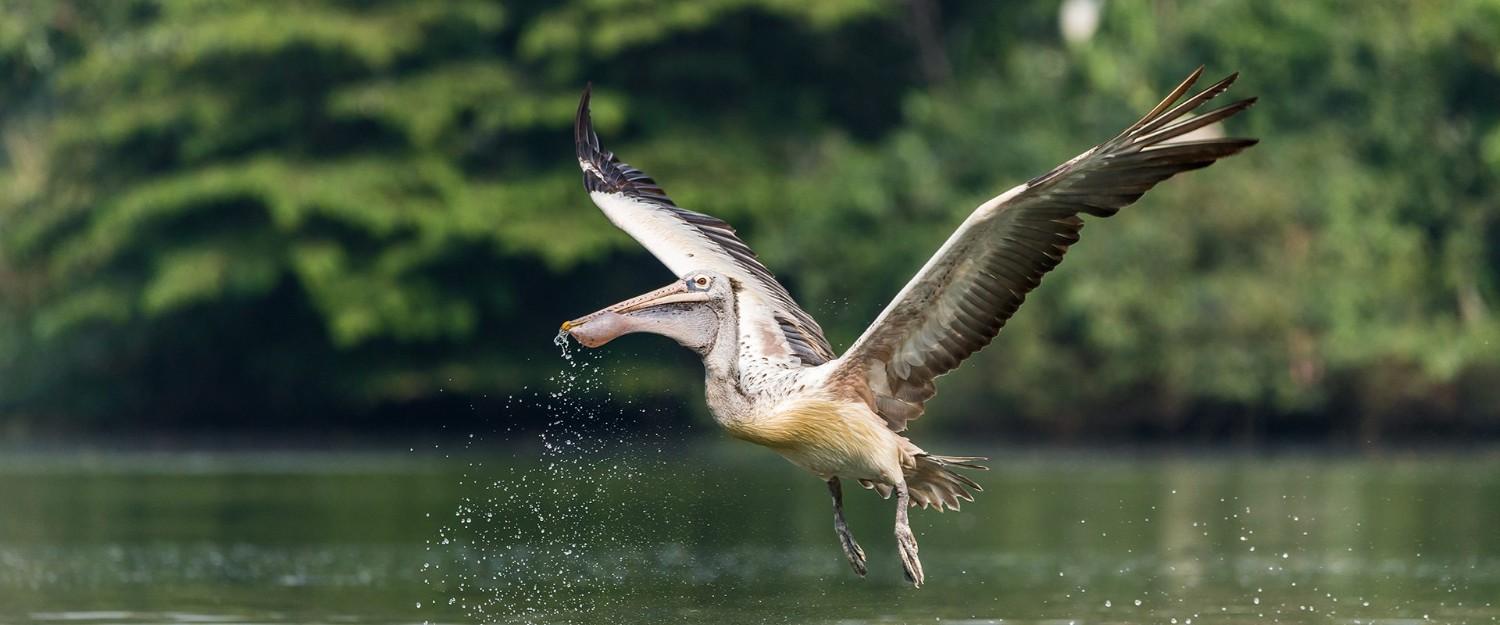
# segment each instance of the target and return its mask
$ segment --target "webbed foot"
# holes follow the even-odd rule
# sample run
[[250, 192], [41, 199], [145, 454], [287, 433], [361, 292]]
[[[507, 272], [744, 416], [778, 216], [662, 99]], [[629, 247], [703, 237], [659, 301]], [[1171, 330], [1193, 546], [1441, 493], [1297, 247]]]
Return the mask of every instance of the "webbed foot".
[[907, 486], [903, 483], [896, 485], [897, 501], [898, 508], [895, 529], [895, 534], [906, 580], [916, 587], [920, 587], [924, 580], [924, 575], [918, 555], [918, 545], [909, 524], [908, 511], [910, 507], [910, 496]]
[[924, 573], [918, 555], [918, 546], [913, 534], [908, 526], [902, 525], [897, 527], [896, 532], [897, 543], [903, 567], [903, 572], [905, 579], [916, 587], [920, 587], [924, 581]]
[[864, 551], [847, 530], [840, 531], [840, 542], [847, 559], [855, 573], [861, 577], [865, 577], [867, 573], [867, 559]]
[[863, 578], [867, 573], [866, 556], [864, 551], [855, 540], [848, 528], [843, 515], [841, 486], [839, 478], [835, 477], [828, 480], [828, 485], [833, 502], [835, 529], [844, 553], [855, 573]]

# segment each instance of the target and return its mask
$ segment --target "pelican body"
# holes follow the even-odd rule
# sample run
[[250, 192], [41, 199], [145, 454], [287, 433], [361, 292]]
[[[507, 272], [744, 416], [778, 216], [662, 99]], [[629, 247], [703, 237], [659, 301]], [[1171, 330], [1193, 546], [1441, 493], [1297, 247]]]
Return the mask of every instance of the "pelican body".
[[585, 188], [606, 217], [648, 249], [679, 278], [663, 287], [563, 324], [562, 329], [586, 347], [599, 347], [619, 336], [640, 331], [663, 335], [698, 353], [704, 363], [706, 400], [714, 419], [730, 436], [766, 447], [826, 482], [832, 498], [836, 533], [850, 566], [861, 577], [867, 573], [865, 553], [848, 530], [843, 514], [841, 480], [851, 479], [887, 498], [896, 496], [895, 536], [905, 578], [917, 587], [925, 580], [907, 511], [912, 507], [956, 510], [982, 488], [961, 470], [982, 470], [983, 458], [934, 455], [901, 435], [935, 393], [934, 380], [989, 343], [1047, 271], [1056, 266], [1083, 226], [1080, 214], [1108, 217], [1175, 173], [1204, 167], [1253, 145], [1257, 140], [1221, 137], [1193, 140], [1183, 136], [1249, 108], [1254, 98], [1192, 116], [1188, 115], [1231, 85], [1234, 74], [1183, 100], [1202, 72], [1201, 66], [1142, 118], [1114, 138], [978, 206], [842, 357], [836, 355], [819, 327], [724, 220], [677, 206], [653, 179], [602, 149], [589, 117], [590, 90], [584, 90], [575, 122], [575, 142]]

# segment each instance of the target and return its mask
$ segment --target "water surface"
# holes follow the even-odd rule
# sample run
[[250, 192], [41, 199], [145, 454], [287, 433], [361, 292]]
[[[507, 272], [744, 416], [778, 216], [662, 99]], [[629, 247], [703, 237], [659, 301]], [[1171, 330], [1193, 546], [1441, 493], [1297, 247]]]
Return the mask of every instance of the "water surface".
[[834, 540], [824, 486], [764, 451], [740, 446], [635, 443], [615, 449], [523, 448], [455, 453], [7, 454], [0, 458], [0, 622], [87, 625], [111, 623], [821, 623], [1500, 623], [1500, 456], [1478, 453], [1346, 457], [992, 451], [994, 471], [978, 476], [987, 490], [958, 514], [915, 513], [928, 585], [917, 591], [903, 585], [891, 535], [892, 503], [846, 487], [851, 527], [870, 555], [871, 576], [861, 581], [849, 571]]

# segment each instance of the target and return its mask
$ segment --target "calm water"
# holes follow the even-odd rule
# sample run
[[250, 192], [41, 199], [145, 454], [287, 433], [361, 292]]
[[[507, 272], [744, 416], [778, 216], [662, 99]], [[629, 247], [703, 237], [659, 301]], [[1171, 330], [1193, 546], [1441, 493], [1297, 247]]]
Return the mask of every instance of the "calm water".
[[863, 581], [850, 574], [834, 539], [824, 486], [766, 452], [727, 444], [680, 450], [665, 442], [579, 451], [569, 447], [353, 454], [0, 454], [0, 622], [87, 625], [110, 623], [995, 623], [1500, 623], [1500, 455], [1402, 455], [1383, 457], [1092, 455], [998, 450], [981, 499], [957, 514], [915, 513], [929, 585], [917, 591], [903, 586], [891, 536], [892, 504], [856, 488], [847, 494], [851, 526], [870, 554], [871, 576]]

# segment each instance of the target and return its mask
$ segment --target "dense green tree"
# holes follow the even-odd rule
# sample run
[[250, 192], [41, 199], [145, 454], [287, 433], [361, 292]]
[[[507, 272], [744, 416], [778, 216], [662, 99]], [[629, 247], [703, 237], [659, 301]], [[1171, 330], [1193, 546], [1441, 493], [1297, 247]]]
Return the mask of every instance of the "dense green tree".
[[[568, 129], [582, 84], [596, 82], [595, 115], [610, 147], [659, 178], [678, 201], [734, 222], [835, 339], [846, 346], [974, 205], [1115, 133], [1196, 64], [1246, 73], [1235, 92], [1264, 99], [1225, 131], [1264, 139], [1251, 153], [1168, 184], [1116, 218], [1096, 224], [979, 361], [949, 378], [931, 410], [939, 427], [1029, 432], [1350, 431], [1367, 438], [1426, 419], [1466, 429], [1500, 429], [1500, 327], [1490, 309], [1500, 291], [1500, 7], [1478, 0], [1436, 5], [1224, 2], [1106, 3], [1096, 34], [1068, 43], [1059, 34], [1057, 4], [746, 0], [510, 2], [208, 2], [11, 0], [0, 29], [0, 424], [55, 416], [95, 426], [362, 419], [378, 408], [511, 392], [547, 377], [555, 322], [664, 281], [668, 274], [599, 215], [580, 190]], [[646, 352], [613, 387], [641, 397], [696, 393], [694, 364], [655, 342], [623, 343]]]

